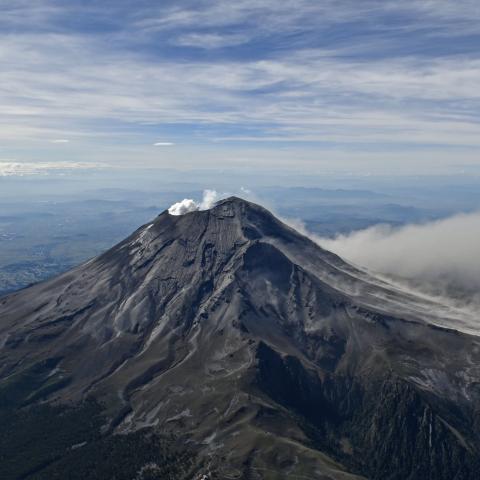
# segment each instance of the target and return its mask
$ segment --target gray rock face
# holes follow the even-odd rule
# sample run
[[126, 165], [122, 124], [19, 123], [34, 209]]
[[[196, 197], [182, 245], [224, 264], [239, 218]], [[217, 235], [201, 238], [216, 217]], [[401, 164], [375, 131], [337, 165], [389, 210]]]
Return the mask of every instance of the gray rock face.
[[76, 403], [92, 396], [102, 402], [108, 417], [107, 436], [151, 429], [185, 438], [207, 463], [211, 478], [426, 479], [479, 479], [480, 338], [469, 333], [460, 320], [442, 307], [396, 289], [351, 266], [280, 222], [262, 207], [231, 197], [209, 210], [174, 217], [165, 212], [106, 253], [61, 276], [0, 299], [0, 385], [34, 366], [42, 365], [31, 387], [29, 402]]

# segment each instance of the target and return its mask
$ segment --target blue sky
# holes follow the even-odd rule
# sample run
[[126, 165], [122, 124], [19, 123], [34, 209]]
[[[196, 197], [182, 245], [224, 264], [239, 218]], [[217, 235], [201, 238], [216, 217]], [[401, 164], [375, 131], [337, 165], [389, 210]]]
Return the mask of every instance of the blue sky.
[[0, 173], [19, 164], [50, 167], [55, 161], [74, 168], [91, 164], [107, 168], [172, 167], [185, 168], [262, 168], [375, 173], [453, 173], [468, 172], [480, 163], [480, 2], [476, 0], [319, 0], [155, 1], [0, 0]]

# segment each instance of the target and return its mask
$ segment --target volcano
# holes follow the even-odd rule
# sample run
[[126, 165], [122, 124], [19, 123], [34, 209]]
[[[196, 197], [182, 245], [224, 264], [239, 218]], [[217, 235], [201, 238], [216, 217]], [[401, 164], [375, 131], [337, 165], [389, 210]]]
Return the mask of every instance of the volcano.
[[0, 478], [137, 479], [269, 479], [474, 480], [480, 476], [480, 340], [462, 320], [442, 305], [395, 287], [342, 260], [283, 223], [261, 207], [233, 196], [216, 204], [212, 209], [175, 216], [166, 211], [110, 250], [61, 276], [0, 298]]

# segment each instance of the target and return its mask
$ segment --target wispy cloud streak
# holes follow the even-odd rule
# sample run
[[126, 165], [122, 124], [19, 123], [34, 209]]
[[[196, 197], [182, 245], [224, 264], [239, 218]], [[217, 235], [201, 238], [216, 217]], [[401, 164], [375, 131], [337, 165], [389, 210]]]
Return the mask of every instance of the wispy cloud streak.
[[[5, 11], [0, 21], [0, 142], [12, 147], [26, 139], [92, 137], [101, 133], [115, 137], [119, 129], [143, 137], [142, 144], [155, 144], [153, 126], [180, 125], [180, 143], [191, 140], [201, 130], [203, 140], [220, 142], [267, 143], [287, 142], [314, 143], [317, 150], [329, 145], [390, 148], [471, 149], [480, 147], [480, 53], [471, 46], [480, 40], [480, 7], [471, 0], [450, 1], [408, 0], [404, 2], [368, 0], [364, 2], [292, 0], [284, 2], [241, 0], [237, 2], [166, 2], [158, 7], [141, 3], [133, 10], [124, 1], [85, 5], [73, 1], [66, 4], [45, 0], [36, 2], [0, 2]], [[86, 18], [97, 19], [93, 27]]]

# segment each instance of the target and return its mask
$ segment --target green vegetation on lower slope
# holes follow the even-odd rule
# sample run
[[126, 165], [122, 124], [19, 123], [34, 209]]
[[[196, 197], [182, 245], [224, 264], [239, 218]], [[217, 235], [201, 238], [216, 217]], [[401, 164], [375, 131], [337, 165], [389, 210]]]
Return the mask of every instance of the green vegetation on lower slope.
[[123, 435], [103, 434], [101, 429], [107, 422], [102, 413], [102, 408], [95, 400], [89, 400], [79, 405], [65, 405], [29, 404], [40, 397], [42, 391], [51, 391], [47, 384], [56, 385], [55, 381], [42, 377], [45, 365], [37, 364], [3, 382], [0, 386], [0, 479], [5, 480], [33, 479], [38, 480], [64, 479], [75, 480], [114, 480], [182, 479], [192, 467], [194, 455], [183, 447], [179, 450], [174, 439], [163, 437], [147, 429]]
[[79, 406], [73, 407], [40, 405], [17, 410], [4, 410], [0, 415], [0, 477], [4, 480], [24, 479], [47, 480], [53, 479], [86, 480], [130, 480], [134, 479], [145, 480], [152, 478], [171, 479], [181, 479], [192, 467], [192, 454], [184, 450], [180, 451], [174, 446], [174, 439], [161, 437], [147, 430], [123, 435], [101, 435], [102, 417], [100, 406], [91, 400]]

